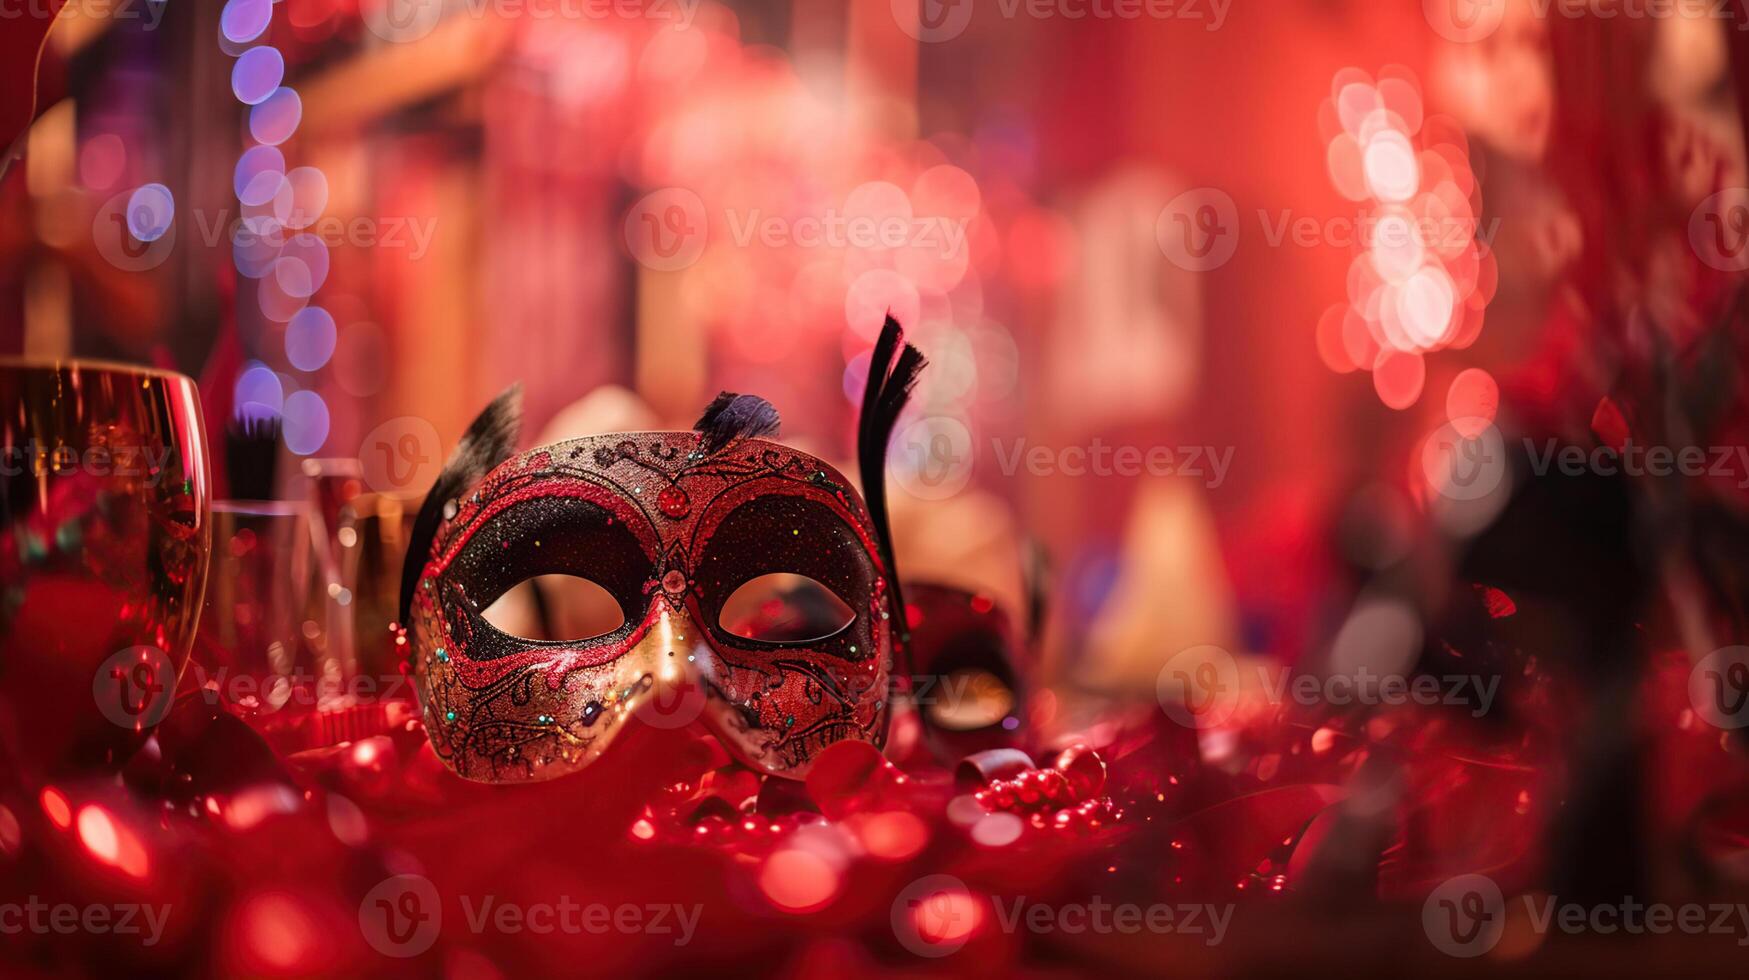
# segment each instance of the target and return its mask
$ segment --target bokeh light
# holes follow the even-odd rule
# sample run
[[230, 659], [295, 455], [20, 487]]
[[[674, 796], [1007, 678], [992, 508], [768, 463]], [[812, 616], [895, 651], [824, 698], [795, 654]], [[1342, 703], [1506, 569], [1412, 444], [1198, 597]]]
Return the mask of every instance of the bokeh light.
[[302, 117], [302, 103], [297, 93], [290, 88], [281, 86], [252, 108], [248, 115], [250, 133], [257, 142], [269, 145], [277, 145], [289, 139], [296, 131]]
[[45, 814], [53, 825], [59, 829], [66, 830], [71, 826], [72, 817], [70, 805], [65, 795], [57, 788], [50, 786], [44, 788], [40, 794], [40, 803]]
[[793, 847], [775, 851], [766, 861], [758, 879], [760, 888], [773, 905], [792, 913], [814, 911], [830, 903], [840, 889], [842, 875], [838, 867], [824, 856], [804, 848]]
[[301, 166], [286, 172], [286, 181], [290, 190], [290, 197], [288, 213], [284, 220], [288, 228], [301, 229], [310, 226], [323, 214], [327, 206], [329, 190], [326, 176], [315, 167]]
[[1407, 136], [1400, 132], [1387, 129], [1377, 134], [1366, 144], [1362, 158], [1367, 185], [1372, 194], [1385, 202], [1403, 202], [1413, 196], [1419, 185], [1418, 164]]
[[1408, 409], [1419, 399], [1425, 384], [1425, 362], [1419, 353], [1392, 350], [1381, 353], [1373, 368], [1373, 378], [1375, 389], [1382, 402], [1388, 407], [1399, 410]]
[[846, 295], [844, 313], [847, 325], [857, 336], [870, 343], [877, 337], [885, 319], [889, 314], [908, 324], [917, 323], [921, 302], [916, 286], [892, 270], [874, 269], [863, 273], [852, 283]]
[[233, 172], [233, 192], [244, 205], [262, 205], [271, 201], [284, 183], [285, 175], [285, 161], [282, 153], [276, 146], [253, 146], [240, 155]]
[[169, 189], [161, 183], [150, 183], [137, 188], [130, 197], [126, 211], [129, 233], [137, 240], [143, 242], [155, 242], [167, 232], [174, 219], [174, 199]]
[[1446, 402], [1447, 418], [1459, 433], [1468, 438], [1478, 437], [1496, 419], [1499, 405], [1499, 392], [1497, 383], [1490, 373], [1478, 368], [1470, 368], [1459, 373], [1449, 387]]
[[245, 51], [232, 66], [232, 92], [239, 102], [252, 106], [261, 103], [280, 87], [284, 77], [285, 65], [283, 57], [277, 49], [270, 46], [258, 46]]
[[239, 417], [253, 417], [276, 416], [282, 413], [285, 403], [284, 387], [277, 373], [259, 362], [253, 362], [241, 372], [233, 388], [233, 402], [236, 407], [235, 412]]
[[128, 158], [126, 146], [121, 137], [112, 133], [99, 133], [87, 139], [80, 148], [78, 167], [80, 180], [85, 187], [94, 190], [106, 190], [116, 185], [121, 179], [126, 169]]
[[220, 14], [220, 26], [223, 37], [231, 42], [240, 44], [253, 41], [265, 31], [271, 20], [273, 4], [272, 0], [228, 0]]
[[1331, 97], [1320, 108], [1319, 125], [1327, 141], [1326, 167], [1334, 189], [1360, 206], [1359, 226], [1366, 230], [1345, 281], [1346, 311], [1327, 310], [1316, 325], [1314, 340], [1321, 362], [1333, 372], [1373, 371], [1375, 391], [1387, 406], [1404, 410], [1420, 399], [1427, 371], [1422, 355], [1450, 347], [1467, 347], [1477, 339], [1498, 273], [1491, 253], [1477, 238], [1481, 201], [1462, 131], [1442, 117], [1425, 117], [1419, 85], [1407, 68], [1383, 68], [1377, 81], [1359, 68], [1341, 68], [1332, 79]]
[[293, 235], [280, 249], [281, 257], [294, 260], [303, 267], [309, 296], [321, 289], [326, 281], [331, 262], [327, 246], [315, 235], [306, 232]]
[[311, 306], [297, 312], [287, 324], [285, 339], [286, 356], [293, 367], [308, 372], [320, 370], [330, 359], [336, 346], [337, 330], [333, 317], [323, 307]]
[[299, 259], [282, 257], [274, 260], [267, 273], [258, 279], [257, 298], [258, 306], [263, 316], [274, 322], [284, 323], [306, 306], [312, 291], [310, 287], [311, 280], [308, 268]]
[[283, 228], [275, 218], [264, 216], [246, 216], [235, 225], [232, 232], [233, 259], [238, 272], [250, 278], [260, 278], [268, 272], [278, 258], [285, 241]]
[[330, 415], [326, 403], [317, 392], [305, 390], [296, 392], [286, 398], [283, 416], [285, 443], [292, 452], [299, 455], [309, 455], [319, 451], [328, 438], [330, 423]]
[[99, 806], [88, 805], [80, 809], [77, 820], [77, 830], [81, 841], [92, 856], [101, 863], [115, 867], [136, 878], [144, 878], [149, 870], [146, 849], [131, 829], [116, 820], [109, 811]]

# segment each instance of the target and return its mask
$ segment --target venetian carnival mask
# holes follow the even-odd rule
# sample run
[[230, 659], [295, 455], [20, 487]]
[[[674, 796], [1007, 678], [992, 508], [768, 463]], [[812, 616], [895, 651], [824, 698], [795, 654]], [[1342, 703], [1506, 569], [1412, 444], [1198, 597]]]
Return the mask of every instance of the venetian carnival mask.
[[[401, 618], [427, 730], [439, 757], [462, 777], [495, 783], [547, 779], [580, 770], [605, 751], [634, 716], [657, 727], [705, 726], [743, 763], [769, 774], [801, 779], [822, 748], [844, 738], [884, 743], [890, 707], [889, 677], [905, 630], [885, 515], [883, 476], [887, 441], [924, 361], [889, 318], [874, 352], [859, 423], [858, 452], [867, 504], [844, 476], [823, 461], [772, 440], [777, 412], [759, 397], [723, 393], [690, 431], [619, 433], [571, 440], [509, 457], [516, 435], [517, 392], [501, 395], [470, 428], [428, 497], [415, 524], [403, 576]], [[522, 583], [555, 574], [589, 580], [617, 607], [619, 626], [586, 637], [530, 638], [498, 628], [489, 613], [496, 602]], [[777, 582], [749, 603], [747, 592]]]

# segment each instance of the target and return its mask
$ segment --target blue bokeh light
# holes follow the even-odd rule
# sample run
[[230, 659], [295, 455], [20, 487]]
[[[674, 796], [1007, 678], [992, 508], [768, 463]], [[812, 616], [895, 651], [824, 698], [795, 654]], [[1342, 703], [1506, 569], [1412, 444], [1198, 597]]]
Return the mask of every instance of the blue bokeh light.
[[317, 452], [326, 441], [329, 432], [330, 420], [328, 407], [320, 395], [312, 391], [305, 390], [293, 393], [286, 400], [283, 416], [284, 424], [284, 438], [287, 446], [294, 454], [307, 455]]
[[249, 105], [259, 104], [279, 88], [284, 77], [285, 63], [282, 55], [277, 49], [270, 46], [257, 46], [245, 51], [233, 65], [232, 78], [232, 89], [235, 96], [240, 102]]
[[313, 373], [326, 365], [334, 353], [337, 337], [337, 327], [331, 315], [320, 306], [309, 306], [295, 314], [287, 325], [285, 340], [286, 353], [290, 363], [300, 370]]

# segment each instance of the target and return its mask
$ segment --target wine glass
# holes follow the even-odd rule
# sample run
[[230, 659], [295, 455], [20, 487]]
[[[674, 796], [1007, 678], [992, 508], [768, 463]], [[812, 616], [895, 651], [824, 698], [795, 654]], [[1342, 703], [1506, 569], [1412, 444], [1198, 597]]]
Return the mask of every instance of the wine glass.
[[210, 554], [209, 461], [198, 391], [191, 378], [171, 372], [93, 361], [35, 361], [0, 357], [0, 772], [29, 788], [51, 779], [116, 767], [168, 711], [180, 673], [187, 662], [202, 605]]

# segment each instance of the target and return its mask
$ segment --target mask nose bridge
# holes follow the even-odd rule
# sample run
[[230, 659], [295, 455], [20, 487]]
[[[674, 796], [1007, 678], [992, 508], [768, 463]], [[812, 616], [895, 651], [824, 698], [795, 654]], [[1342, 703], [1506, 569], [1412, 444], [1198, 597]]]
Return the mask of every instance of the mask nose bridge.
[[677, 605], [660, 591], [651, 596], [646, 616], [650, 621], [644, 636], [634, 647], [642, 664], [658, 686], [671, 688], [688, 681], [702, 688], [710, 662], [706, 631], [698, 625], [700, 615], [691, 595]]

